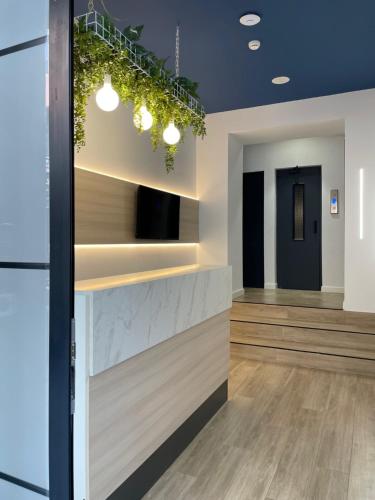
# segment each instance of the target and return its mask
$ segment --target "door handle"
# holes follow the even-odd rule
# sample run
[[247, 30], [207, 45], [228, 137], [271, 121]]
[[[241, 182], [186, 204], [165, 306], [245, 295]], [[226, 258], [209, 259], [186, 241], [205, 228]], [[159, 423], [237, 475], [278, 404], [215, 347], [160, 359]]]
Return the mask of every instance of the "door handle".
[[314, 220], [314, 234], [317, 234], [318, 232], [318, 221], [316, 220]]

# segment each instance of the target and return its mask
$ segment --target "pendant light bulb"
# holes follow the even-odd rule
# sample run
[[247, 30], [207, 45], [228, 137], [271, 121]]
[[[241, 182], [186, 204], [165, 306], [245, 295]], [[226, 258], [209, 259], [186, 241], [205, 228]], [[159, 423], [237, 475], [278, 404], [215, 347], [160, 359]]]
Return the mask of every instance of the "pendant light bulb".
[[174, 145], [178, 143], [181, 137], [180, 131], [176, 128], [173, 122], [170, 122], [168, 126], [164, 131], [163, 134], [163, 138], [165, 142], [169, 145]]
[[153, 118], [150, 112], [148, 111], [146, 106], [141, 106], [138, 112], [136, 113], [135, 113], [133, 121], [136, 128], [142, 131], [145, 131], [150, 129], [153, 123]]
[[103, 87], [98, 90], [96, 94], [96, 102], [99, 108], [104, 111], [109, 112], [114, 111], [118, 107], [119, 103], [119, 97], [117, 93], [113, 88], [111, 82], [111, 75], [105, 75]]

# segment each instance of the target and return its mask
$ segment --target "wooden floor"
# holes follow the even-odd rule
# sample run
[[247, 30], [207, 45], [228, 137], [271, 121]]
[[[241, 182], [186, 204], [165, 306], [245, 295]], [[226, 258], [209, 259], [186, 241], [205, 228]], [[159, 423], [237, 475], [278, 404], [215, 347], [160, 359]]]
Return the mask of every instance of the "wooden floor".
[[250, 361], [232, 356], [230, 375], [230, 400], [201, 432], [146, 496], [146, 500], [375, 500], [375, 382], [374, 378]]
[[295, 290], [275, 289], [273, 290], [257, 288], [246, 288], [244, 294], [236, 298], [234, 302], [244, 302], [262, 304], [284, 305], [306, 307], [329, 309], [342, 309], [343, 305], [344, 295], [340, 293], [326, 293], [318, 291], [303, 291]]

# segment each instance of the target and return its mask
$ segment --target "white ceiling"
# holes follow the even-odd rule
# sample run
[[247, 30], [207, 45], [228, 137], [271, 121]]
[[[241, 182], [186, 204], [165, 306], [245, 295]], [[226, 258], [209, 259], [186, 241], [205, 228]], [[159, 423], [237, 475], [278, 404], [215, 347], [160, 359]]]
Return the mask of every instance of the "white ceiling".
[[292, 139], [316, 137], [341, 136], [345, 134], [345, 124], [344, 120], [337, 120], [333, 121], [316, 123], [304, 123], [295, 125], [288, 127], [282, 127], [270, 129], [261, 129], [247, 133], [239, 133], [233, 134], [245, 145], [250, 145], [263, 143], [283, 141]]

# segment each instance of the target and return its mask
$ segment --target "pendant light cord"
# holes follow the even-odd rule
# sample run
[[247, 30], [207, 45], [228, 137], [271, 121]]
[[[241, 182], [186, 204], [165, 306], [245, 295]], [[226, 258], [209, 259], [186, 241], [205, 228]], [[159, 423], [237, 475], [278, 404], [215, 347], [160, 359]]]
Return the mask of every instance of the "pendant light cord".
[[176, 37], [175, 56], [175, 76], [178, 78], [180, 75], [180, 26], [178, 22], [176, 29]]
[[104, 0], [100, 0], [101, 5], [103, 9], [106, 14], [112, 21], [116, 21], [121, 22], [125, 21], [125, 18], [119, 18], [112, 15], [111, 14], [105, 4]]

